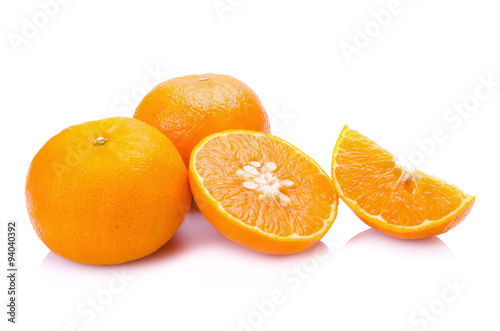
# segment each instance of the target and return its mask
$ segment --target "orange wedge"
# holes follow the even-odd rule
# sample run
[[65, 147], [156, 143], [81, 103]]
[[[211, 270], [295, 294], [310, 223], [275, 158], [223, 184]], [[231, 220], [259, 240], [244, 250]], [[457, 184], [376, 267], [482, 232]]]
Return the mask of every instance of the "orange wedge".
[[398, 164], [395, 156], [358, 132], [345, 126], [337, 142], [333, 152], [332, 171], [332, 177], [335, 188], [339, 196], [354, 212], [360, 219], [370, 226], [392, 236], [405, 239], [419, 239], [444, 233], [456, 226], [468, 215], [476, 198], [466, 194], [457, 188], [438, 178], [430, 176], [418, 170], [411, 171]]
[[250, 249], [263, 253], [284, 255], [299, 252], [317, 243], [333, 224], [337, 213], [338, 199], [331, 180], [318, 164], [300, 150], [284, 140], [267, 134], [243, 130], [231, 130], [209, 135], [195, 147], [191, 155], [189, 170], [189, 176], [194, 198], [200, 210], [210, 223], [225, 236], [235, 242]]

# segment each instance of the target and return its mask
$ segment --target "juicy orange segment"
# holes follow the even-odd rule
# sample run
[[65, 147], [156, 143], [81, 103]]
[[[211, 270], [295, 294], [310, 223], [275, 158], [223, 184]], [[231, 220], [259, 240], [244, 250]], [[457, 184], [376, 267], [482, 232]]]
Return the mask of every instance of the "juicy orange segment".
[[333, 182], [337, 192], [344, 202], [367, 224], [383, 232], [396, 237], [408, 239], [417, 239], [444, 233], [458, 224], [471, 210], [475, 197], [466, 194], [457, 188], [436, 177], [429, 176], [422, 172], [417, 170], [410, 171], [398, 164], [395, 156], [358, 132], [350, 129], [346, 126], [341, 133], [333, 152], [332, 171]]
[[257, 132], [241, 130], [230, 130], [211, 135], [202, 141], [192, 152], [190, 164], [190, 182], [195, 192], [194, 197], [201, 211], [210, 222], [228, 238], [244, 246], [260, 252], [275, 254], [288, 254], [297, 252], [313, 245], [328, 231], [336, 216], [338, 198], [329, 177], [312, 159], [292, 145], [277, 137]]

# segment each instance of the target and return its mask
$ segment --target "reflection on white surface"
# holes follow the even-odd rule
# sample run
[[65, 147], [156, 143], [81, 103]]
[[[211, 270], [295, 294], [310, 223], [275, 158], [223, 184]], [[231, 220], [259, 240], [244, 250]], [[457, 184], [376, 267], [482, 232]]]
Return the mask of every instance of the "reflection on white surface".
[[[44, 292], [40, 297], [44, 297], [49, 309], [51, 299], [64, 300], [69, 304], [61, 311], [62, 321], [55, 322], [54, 329], [63, 329], [69, 323], [75, 322], [83, 330], [102, 329], [104, 320], [113, 321], [113, 314], [119, 310], [119, 319], [131, 317], [141, 310], [155, 317], [156, 321], [167, 312], [169, 318], [192, 326], [186, 329], [202, 328], [207, 320], [216, 320], [217, 328], [235, 329], [236, 316], [241, 315], [243, 319], [252, 308], [252, 300], [264, 300], [279, 290], [286, 296], [310, 283], [324, 264], [328, 263], [331, 253], [327, 246], [321, 242], [307, 250], [297, 254], [286, 256], [267, 255], [251, 251], [234, 243], [222, 235], [196, 210], [191, 210], [178, 232], [167, 244], [148, 257], [120, 265], [108, 266], [85, 265], [67, 260], [49, 252], [39, 268], [39, 283]], [[156, 303], [150, 307], [136, 306], [145, 298]], [[188, 315], [191, 310], [197, 311], [198, 319], [193, 319]], [[43, 305], [39, 311], [41, 315], [48, 313]], [[32, 306], [40, 306], [41, 302], [31, 302]], [[98, 309], [91, 307], [94, 303], [98, 305]], [[140, 326], [136, 320], [134, 326]], [[112, 292], [116, 286], [119, 290]]]
[[[152, 328], [165, 318], [177, 325], [184, 324], [186, 330], [202, 329], [211, 330], [242, 330], [254, 323], [252, 330], [275, 330], [284, 325], [289, 329], [307, 328], [300, 316], [314, 304], [316, 320], [306, 321], [311, 329], [328, 329], [350, 325], [352, 330], [370, 329], [372, 325], [386, 325], [386, 330], [417, 330], [409, 321], [422, 306], [426, 307], [440, 296], [446, 281], [458, 280], [467, 284], [453, 254], [444, 242], [437, 237], [414, 241], [393, 238], [371, 228], [354, 236], [343, 247], [337, 232], [324, 239], [331, 249], [321, 242], [306, 251], [291, 256], [274, 256], [257, 253], [233, 243], [213, 228], [197, 210], [191, 210], [182, 226], [170, 242], [148, 257], [120, 265], [110, 266], [96, 266], [74, 263], [49, 252], [39, 269], [39, 299], [29, 303], [31, 311], [37, 311], [39, 319], [50, 313], [50, 307], [62, 300], [68, 304], [60, 309], [61, 319], [49, 325], [55, 329], [61, 329], [74, 322], [83, 330], [97, 330], [112, 329], [114, 325]], [[448, 310], [456, 309], [469, 292], [464, 291], [453, 305], [446, 306]], [[137, 314], [151, 316], [151, 320], [142, 322], [136, 318]], [[262, 304], [273, 312], [265, 315], [261, 312]], [[277, 293], [280, 298], [270, 307], [270, 302]], [[446, 319], [447, 315], [443, 313], [436, 320]], [[191, 311], [197, 311], [197, 318], [192, 318]]]
[[[331, 309], [337, 311], [336, 316], [339, 320], [339, 325], [344, 325], [352, 320], [353, 330], [360, 329], [369, 329], [371, 325], [386, 325], [386, 330], [419, 330], [408, 321], [422, 304], [427, 304], [439, 295], [445, 281], [457, 277], [462, 281], [461, 274], [457, 268], [457, 260], [446, 244], [438, 236], [419, 240], [407, 240], [395, 238], [384, 234], [377, 230], [371, 228], [352, 237], [344, 246], [335, 260], [335, 266], [331, 266], [332, 282], [327, 292], [342, 297], [342, 300], [331, 302]], [[363, 311], [363, 319], [359, 315], [359, 311]]]
[[387, 235], [377, 230], [371, 228], [356, 235], [348, 241], [344, 247], [344, 250], [357, 250], [362, 251], [366, 254], [371, 255], [375, 255], [379, 254], [385, 257], [403, 258], [432, 259], [453, 258], [454, 256], [452, 252], [442, 240], [436, 236], [418, 240], [408, 240], [395, 238]]
[[[423, 306], [427, 305], [440, 295], [444, 282], [458, 277], [461, 283], [464, 279], [456, 268], [456, 258], [444, 242], [437, 237], [414, 241], [393, 238], [371, 228], [354, 236], [343, 247], [336, 242], [339, 238], [335, 232], [323, 240], [331, 245], [331, 250], [322, 242], [301, 253], [287, 256], [276, 256], [257, 253], [233, 243], [222, 235], [196, 210], [191, 210], [180, 229], [170, 242], [148, 257], [120, 265], [108, 266], [92, 266], [69, 261], [52, 253], [47, 255], [40, 267], [39, 282], [46, 293], [44, 302], [52, 302], [49, 293], [59, 300], [65, 299], [69, 305], [61, 311], [62, 320], [53, 326], [62, 330], [68, 323], [75, 322], [84, 330], [99, 330], [112, 325], [111, 321], [140, 312], [154, 315], [156, 323], [168, 310], [168, 318], [186, 325], [186, 329], [214, 329], [243, 330], [252, 323], [260, 325], [252, 330], [273, 330], [275, 323], [284, 324], [283, 317], [285, 313], [291, 327], [303, 310], [310, 309], [310, 302], [315, 302], [316, 316], [326, 316], [314, 322], [315, 328], [321, 328], [327, 325], [353, 325], [353, 330], [367, 328], [371, 325], [388, 325], [388, 330], [415, 330], [408, 320]], [[136, 303], [146, 298], [155, 302], [153, 306], [137, 307]], [[273, 311], [267, 317], [258, 310], [263, 304]], [[197, 311], [198, 319], [189, 318], [190, 311]], [[270, 307], [271, 299], [277, 294], [280, 298]], [[364, 312], [363, 318], [358, 317], [360, 310]], [[372, 309], [381, 305], [386, 309]], [[213, 327], [207, 328], [208, 320]]]

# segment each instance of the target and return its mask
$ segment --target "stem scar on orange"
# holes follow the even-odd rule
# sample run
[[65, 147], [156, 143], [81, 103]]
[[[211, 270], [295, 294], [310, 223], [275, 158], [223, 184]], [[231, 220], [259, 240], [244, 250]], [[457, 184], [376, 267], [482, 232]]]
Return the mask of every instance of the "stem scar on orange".
[[476, 197], [466, 194], [457, 188], [436, 177], [430, 176], [418, 170], [411, 171], [398, 164], [396, 157], [360, 133], [345, 126], [340, 135], [333, 152], [332, 169], [332, 177], [335, 188], [340, 197], [353, 211], [360, 219], [370, 226], [392, 236], [405, 239], [419, 239], [444, 233], [456, 226], [470, 213]]
[[26, 184], [26, 201], [29, 217], [38, 236], [54, 253], [71, 260], [89, 264], [117, 264], [141, 258], [154, 252], [168, 241], [179, 228], [189, 209], [191, 198], [186, 168], [175, 146], [163, 135], [150, 125], [132, 118], [117, 117], [75, 125], [64, 130], [49, 140], [33, 158], [28, 172]]
[[337, 215], [338, 198], [328, 175], [307, 155], [289, 143], [277, 137], [258, 132], [242, 130], [229, 130], [208, 136], [195, 147], [191, 156], [189, 171], [190, 183], [194, 198], [200, 210], [210, 223], [229, 239], [243, 246], [262, 253], [285, 255], [299, 252], [317, 243], [331, 227]]

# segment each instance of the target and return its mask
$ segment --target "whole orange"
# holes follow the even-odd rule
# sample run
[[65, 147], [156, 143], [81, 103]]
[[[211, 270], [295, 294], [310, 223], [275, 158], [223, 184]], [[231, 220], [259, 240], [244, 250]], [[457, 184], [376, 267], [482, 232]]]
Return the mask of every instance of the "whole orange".
[[146, 95], [136, 109], [134, 117], [143, 121], [155, 127], [168, 137], [178, 149], [187, 167], [191, 152], [196, 145], [204, 138], [210, 134], [230, 129], [244, 129], [270, 133], [270, 125], [269, 118], [261, 102], [255, 93], [245, 84], [239, 80], [228, 75], [214, 74], [202, 74], [174, 78], [158, 85]]
[[117, 264], [137, 259], [151, 254], [167, 242], [176, 232], [186, 215], [191, 202], [191, 195], [188, 182], [187, 170], [176, 148], [165, 136], [148, 124], [132, 118], [117, 117], [75, 125], [64, 130], [49, 140], [33, 158], [28, 172], [26, 184], [26, 203], [30, 219], [38, 236], [51, 251], [67, 259], [88, 264]]

